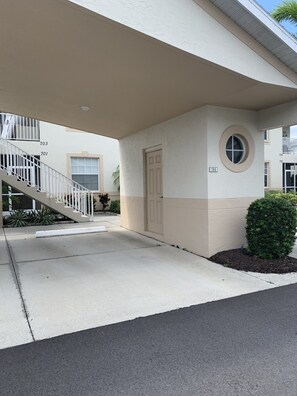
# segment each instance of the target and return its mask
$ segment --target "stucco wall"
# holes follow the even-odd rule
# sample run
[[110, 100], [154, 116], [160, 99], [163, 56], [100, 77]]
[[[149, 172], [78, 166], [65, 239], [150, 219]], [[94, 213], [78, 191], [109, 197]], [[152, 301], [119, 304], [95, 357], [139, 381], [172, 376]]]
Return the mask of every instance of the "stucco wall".
[[[253, 200], [259, 197], [263, 196], [263, 180], [264, 174], [263, 165], [264, 161], [263, 134], [256, 129], [256, 112], [240, 110], [215, 107], [207, 107], [207, 117], [208, 143], [207, 147], [208, 157], [208, 166], [217, 167], [218, 173], [208, 173], [208, 192], [209, 204], [208, 209], [209, 255], [213, 254], [219, 251], [239, 247], [246, 244], [245, 235], [246, 215], [248, 207]], [[254, 157], [251, 166], [243, 172], [235, 172], [226, 167], [223, 163], [219, 147], [221, 137], [225, 130], [233, 125], [237, 125], [246, 128], [254, 145]]]
[[206, 169], [207, 155], [206, 147], [207, 141], [207, 131], [206, 108], [201, 108], [145, 130], [139, 132], [120, 141], [121, 167], [122, 171], [121, 194], [121, 220], [123, 226], [139, 232], [146, 232], [145, 215], [144, 150], [157, 146], [162, 146], [163, 166], [163, 225], [164, 233], [155, 237], [169, 243], [179, 245], [193, 251], [197, 251], [197, 237], [199, 237], [198, 250], [204, 255], [208, 255], [207, 244], [208, 233], [207, 228], [207, 173]]
[[49, 166], [71, 178], [71, 173], [70, 162], [68, 158], [70, 154], [85, 156], [89, 156], [93, 155], [100, 158], [100, 171], [102, 175], [101, 180], [101, 191], [108, 192], [113, 195], [118, 196], [118, 192], [113, 183], [112, 173], [116, 170], [116, 168], [119, 163], [119, 148], [117, 140], [89, 133], [72, 130], [57, 125], [44, 122], [40, 122], [40, 142], [20, 141], [13, 141], [11, 142], [25, 151], [34, 155], [40, 155], [40, 160]]
[[[264, 159], [263, 150], [263, 133], [259, 132], [256, 127], [256, 113], [251, 111], [213, 107], [207, 107], [208, 125], [207, 127], [208, 131], [208, 166], [218, 166], [218, 173], [209, 173], [208, 178], [208, 196], [210, 199], [227, 198], [234, 198], [255, 197], [263, 195], [263, 179], [264, 175], [263, 166]], [[255, 150], [254, 160], [251, 166], [244, 172], [232, 172], [223, 165], [218, 148], [222, 133], [232, 125], [239, 125], [245, 127], [249, 132], [254, 142]]]
[[162, 145], [163, 153], [163, 193], [164, 197], [177, 198], [207, 198], [207, 174], [205, 165], [206, 163], [207, 153], [205, 149], [207, 139], [206, 132], [206, 108], [202, 108], [191, 112], [132, 135], [120, 141], [121, 165], [123, 172], [121, 187], [121, 194], [131, 196], [144, 196], [144, 188], [143, 177], [144, 173], [143, 164], [143, 150], [155, 146]]
[[[174, 244], [207, 257], [220, 250], [239, 247], [245, 243], [245, 217], [247, 208], [254, 199], [263, 195], [263, 134], [257, 131], [254, 112], [212, 107], [204, 107], [120, 140], [121, 164], [123, 172], [121, 205], [123, 226], [141, 232], [146, 232], [145, 213], [144, 150], [161, 145], [163, 152], [163, 234], [156, 237], [169, 243]], [[226, 169], [221, 160], [219, 145], [220, 139], [225, 129], [236, 124], [247, 127], [255, 146], [254, 161], [246, 171], [238, 173]], [[219, 168], [217, 173], [209, 173], [210, 166]]]
[[[249, 37], [247, 37], [239, 27], [234, 27], [230, 20], [226, 20], [221, 12], [207, 1], [201, 1], [207, 12], [192, 0], [91, 0], [71, 0], [73, 2], [123, 24], [156, 38], [169, 44], [247, 76], [263, 82], [295, 87], [295, 84], [277, 70], [271, 63], [264, 59], [267, 53], [262, 47]], [[226, 26], [222, 26], [223, 21]], [[257, 53], [252, 49], [257, 49]]]

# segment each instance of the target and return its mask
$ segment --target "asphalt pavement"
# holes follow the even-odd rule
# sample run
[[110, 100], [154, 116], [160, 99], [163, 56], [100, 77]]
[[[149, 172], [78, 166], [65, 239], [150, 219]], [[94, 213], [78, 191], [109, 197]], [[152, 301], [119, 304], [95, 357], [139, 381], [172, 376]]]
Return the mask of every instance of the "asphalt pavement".
[[1, 396], [16, 395], [44, 396], [51, 395], [87, 396], [100, 395], [108, 396], [119, 395], [135, 396], [146, 395], [219, 395], [255, 395], [284, 396], [297, 394], [297, 285], [290, 285], [232, 298], [185, 308], [165, 313], [61, 336], [16, 347], [0, 350], [0, 392]]

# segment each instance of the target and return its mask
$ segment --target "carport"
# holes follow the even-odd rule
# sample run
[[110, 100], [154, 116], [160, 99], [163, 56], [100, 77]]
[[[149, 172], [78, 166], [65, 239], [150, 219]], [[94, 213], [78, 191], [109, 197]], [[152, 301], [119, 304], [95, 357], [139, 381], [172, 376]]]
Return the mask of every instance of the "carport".
[[[250, 203], [263, 194], [263, 129], [297, 123], [297, 46], [296, 41], [278, 25], [252, 1], [235, 0], [221, 1], [140, 1], [135, 0], [90, 2], [86, 0], [29, 0], [25, 2], [7, 0], [1, 5], [0, 28], [1, 69], [0, 82], [0, 110], [60, 124], [120, 139], [121, 161], [121, 191], [122, 225], [127, 228], [208, 257], [220, 250], [238, 247], [245, 243], [244, 228], [246, 210]], [[228, 157], [228, 144], [233, 145], [234, 137], [241, 142], [242, 157], [236, 162]]]

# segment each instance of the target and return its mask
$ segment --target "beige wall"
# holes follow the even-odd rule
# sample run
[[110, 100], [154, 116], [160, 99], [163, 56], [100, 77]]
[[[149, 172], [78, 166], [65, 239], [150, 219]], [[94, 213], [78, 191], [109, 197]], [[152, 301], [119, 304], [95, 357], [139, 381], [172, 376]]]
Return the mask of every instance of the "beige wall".
[[[207, 257], [218, 251], [242, 246], [245, 242], [245, 217], [248, 206], [254, 199], [263, 195], [263, 134], [257, 131], [254, 112], [208, 107], [204, 107], [120, 140], [121, 165], [123, 172], [121, 196], [122, 222], [123, 226], [155, 237], [168, 243], [176, 245]], [[148, 234], [145, 229], [145, 195], [143, 150], [161, 145], [163, 152], [163, 220], [164, 232], [162, 236]], [[232, 172], [223, 165], [219, 150], [220, 139], [225, 129], [234, 124], [247, 128], [255, 145], [254, 161], [245, 172]], [[209, 166], [218, 168], [218, 173], [209, 173]]]
[[116, 168], [119, 163], [119, 148], [117, 140], [89, 133], [73, 130], [57, 125], [44, 122], [40, 122], [40, 142], [18, 141], [11, 142], [29, 153], [35, 155], [39, 155], [42, 162], [71, 178], [71, 171], [69, 159], [70, 155], [99, 158], [100, 162], [100, 173], [101, 191], [109, 193], [113, 199], [118, 199], [119, 194], [113, 183], [112, 173], [116, 170]]

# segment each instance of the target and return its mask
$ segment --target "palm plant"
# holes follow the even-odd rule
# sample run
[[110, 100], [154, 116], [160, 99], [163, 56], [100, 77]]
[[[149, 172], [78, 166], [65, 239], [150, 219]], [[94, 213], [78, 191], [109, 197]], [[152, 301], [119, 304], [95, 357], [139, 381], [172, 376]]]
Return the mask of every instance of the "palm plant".
[[286, 0], [276, 8], [271, 14], [275, 20], [279, 22], [287, 21], [297, 26], [297, 1], [295, 0]]
[[28, 226], [29, 222], [29, 218], [27, 213], [23, 210], [21, 209], [17, 209], [19, 210], [12, 211], [7, 221], [8, 224], [12, 227], [23, 227]]
[[112, 176], [114, 180], [114, 182], [113, 180], [115, 186], [117, 187], [118, 191], [120, 191], [120, 171], [119, 164], [116, 169], [112, 174]]

